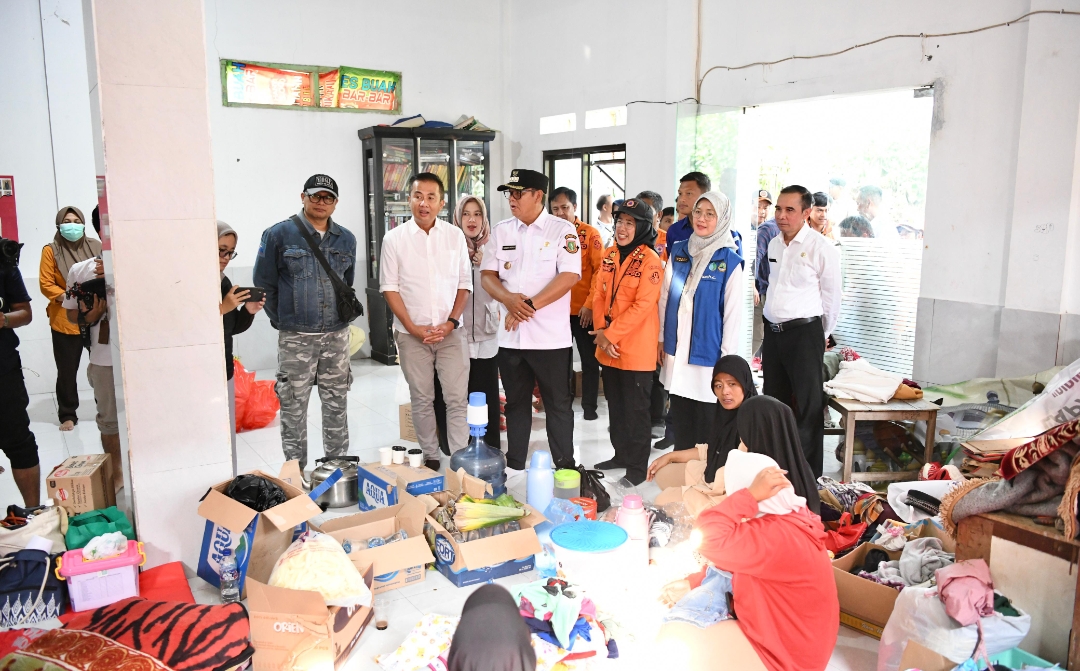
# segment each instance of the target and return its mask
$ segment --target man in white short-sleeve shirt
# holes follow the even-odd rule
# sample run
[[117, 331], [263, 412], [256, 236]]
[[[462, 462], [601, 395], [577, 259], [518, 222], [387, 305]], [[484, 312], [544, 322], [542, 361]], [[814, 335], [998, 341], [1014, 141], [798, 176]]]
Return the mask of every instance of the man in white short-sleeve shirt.
[[380, 289], [394, 315], [394, 337], [402, 370], [410, 389], [413, 423], [428, 468], [438, 470], [441, 465], [435, 410], [435, 377], [437, 373], [446, 407], [447, 440], [452, 452], [466, 448], [469, 438], [466, 416], [468, 398], [469, 356], [467, 339], [460, 327], [460, 319], [472, 285], [472, 269], [466, 241], [462, 229], [436, 218], [445, 201], [444, 187], [439, 177], [430, 173], [420, 173], [412, 179], [409, 201], [413, 218], [388, 232], [383, 238], [380, 265]]
[[[65, 296], [61, 306], [66, 309], [69, 321], [80, 326], [80, 331], [87, 332], [89, 343], [89, 363], [87, 369], [87, 377], [94, 392], [97, 413], [96, 420], [104, 452], [110, 455], [114, 486], [117, 491], [123, 486], [123, 477], [117, 409], [109, 335], [107, 300], [97, 295], [81, 299], [73, 293]], [[75, 285], [103, 278], [103, 261], [99, 258], [92, 258], [71, 266], [67, 276], [67, 288], [70, 293]]]
[[581, 254], [577, 232], [572, 223], [545, 212], [544, 201], [548, 186], [547, 176], [533, 170], [514, 169], [507, 183], [497, 188], [508, 197], [513, 217], [496, 224], [485, 247], [481, 269], [483, 285], [490, 295], [502, 304], [499, 337], [499, 367], [506, 398], [505, 414], [507, 425], [507, 468], [511, 476], [525, 469], [532, 418], [531, 398], [534, 382], [538, 384], [546, 413], [546, 427], [552, 459], [557, 468], [574, 468], [573, 437], [574, 421], [570, 388], [573, 340], [567, 315], [570, 310], [570, 291], [581, 276]]

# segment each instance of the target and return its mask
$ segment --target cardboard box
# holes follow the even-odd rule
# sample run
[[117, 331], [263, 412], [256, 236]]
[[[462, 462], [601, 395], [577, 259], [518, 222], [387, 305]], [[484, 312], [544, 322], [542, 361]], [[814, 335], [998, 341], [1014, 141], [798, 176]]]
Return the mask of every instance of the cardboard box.
[[[534, 568], [534, 555], [542, 549], [533, 527], [545, 521], [545, 517], [526, 505], [527, 515], [520, 520], [522, 530], [460, 544], [429, 514], [426, 519], [428, 540], [434, 547], [436, 568], [458, 588], [529, 571]], [[452, 499], [457, 499], [463, 492], [475, 498], [482, 498], [485, 493], [490, 493], [490, 485], [461, 471], [457, 473], [447, 470], [446, 479], [447, 491], [431, 494], [442, 505]]]
[[412, 419], [412, 414], [411, 403], [407, 403], [399, 406], [399, 423], [400, 431], [399, 435], [401, 440], [413, 442], [418, 442], [417, 437]]
[[[425, 565], [435, 561], [424, 535], [426, 509], [423, 503], [405, 492], [400, 492], [401, 502], [392, 506], [333, 519], [313, 528], [328, 534], [340, 542], [353, 563], [360, 569], [373, 566], [374, 572], [373, 592], [377, 594], [425, 581]], [[408, 536], [405, 540], [369, 549], [364, 542], [373, 537], [385, 537], [403, 529]]]
[[[373, 616], [373, 605], [356, 609], [327, 606], [320, 593], [312, 591], [301, 591], [269, 586], [253, 579], [248, 584], [247, 606], [250, 623], [251, 640], [255, 650], [252, 668], [256, 671], [283, 671], [297, 669], [328, 669], [341, 667], [348, 658]], [[363, 573], [366, 584], [371, 587], [373, 570], [370, 566]]]
[[203, 498], [198, 509], [198, 514], [205, 519], [206, 523], [197, 572], [199, 576], [214, 586], [219, 586], [221, 551], [227, 548], [232, 549], [238, 565], [242, 594], [248, 577], [263, 583], [267, 582], [276, 561], [294, 540], [297, 528], [322, 512], [307, 493], [283, 480], [259, 471], [251, 473], [266, 478], [282, 487], [287, 497], [286, 502], [260, 513], [224, 495], [224, 491], [232, 479], [213, 486]]
[[[885, 550], [876, 544], [864, 543], [847, 555], [832, 562], [841, 612], [840, 617], [841, 624], [878, 639], [893, 610], [899, 591], [849, 573], [854, 567], [864, 565], [867, 552], [872, 549]], [[919, 537], [936, 537], [942, 540], [943, 548], [949, 552], [955, 552], [955, 543], [943, 530], [927, 520], [921, 527]], [[886, 552], [891, 560], [898, 560], [903, 552]]]
[[112, 470], [114, 466], [108, 454], [92, 454], [70, 457], [64, 460], [47, 478], [47, 495], [72, 514], [78, 514], [117, 505], [113, 486]]
[[412, 495], [427, 494], [442, 491], [445, 487], [444, 476], [426, 467], [413, 468], [407, 464], [399, 465], [395, 464], [384, 466], [379, 463], [358, 465], [359, 508], [362, 512], [395, 505], [399, 502], [399, 491], [405, 491]]

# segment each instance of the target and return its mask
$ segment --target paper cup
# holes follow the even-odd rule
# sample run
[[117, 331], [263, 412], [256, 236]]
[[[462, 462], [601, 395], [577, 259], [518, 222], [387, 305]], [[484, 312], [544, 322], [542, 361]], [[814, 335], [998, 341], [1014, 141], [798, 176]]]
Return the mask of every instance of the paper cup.
[[392, 449], [388, 447], [384, 447], [379, 449], [380, 455], [380, 463], [383, 465], [391, 465], [393, 458]]
[[406, 448], [402, 446], [394, 446], [392, 449], [392, 462], [395, 464], [404, 464], [406, 456]]
[[418, 454], [408, 454], [409, 462], [410, 466], [414, 468], [420, 468], [423, 464], [423, 454], [422, 453]]

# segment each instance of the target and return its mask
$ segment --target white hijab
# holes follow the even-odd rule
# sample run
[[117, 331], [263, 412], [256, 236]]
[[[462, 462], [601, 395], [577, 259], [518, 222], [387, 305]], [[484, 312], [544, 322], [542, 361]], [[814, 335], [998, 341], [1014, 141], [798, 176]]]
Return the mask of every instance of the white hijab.
[[[730, 232], [731, 204], [728, 198], [720, 192], [710, 191], [702, 195], [695, 203], [694, 208], [696, 209], [701, 200], [709, 200], [718, 215], [717, 224], [712, 234], [703, 237], [694, 232], [688, 240], [688, 249], [692, 262], [691, 269], [683, 290], [683, 300], [692, 306], [698, 284], [714, 254], [723, 247], [738, 248]], [[691, 211], [691, 223], [693, 215]]]
[[[770, 457], [762, 454], [732, 450], [728, 455], [724, 471], [725, 491], [729, 496], [739, 490], [748, 488], [761, 471], [770, 467], [778, 467], [777, 462]], [[757, 518], [768, 514], [780, 515], [788, 514], [807, 507], [805, 498], [796, 495], [793, 487], [788, 487], [773, 496], [758, 503], [759, 512]]]

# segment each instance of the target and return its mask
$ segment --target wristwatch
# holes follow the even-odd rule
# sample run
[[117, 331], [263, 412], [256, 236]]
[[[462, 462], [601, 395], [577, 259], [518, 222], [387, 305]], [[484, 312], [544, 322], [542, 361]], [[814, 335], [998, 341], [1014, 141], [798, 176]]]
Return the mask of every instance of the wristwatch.
[[535, 307], [531, 298], [526, 298], [523, 302], [531, 308], [535, 310]]
[[456, 329], [460, 327], [460, 322], [456, 319], [450, 317], [446, 320], [454, 325], [454, 329]]

